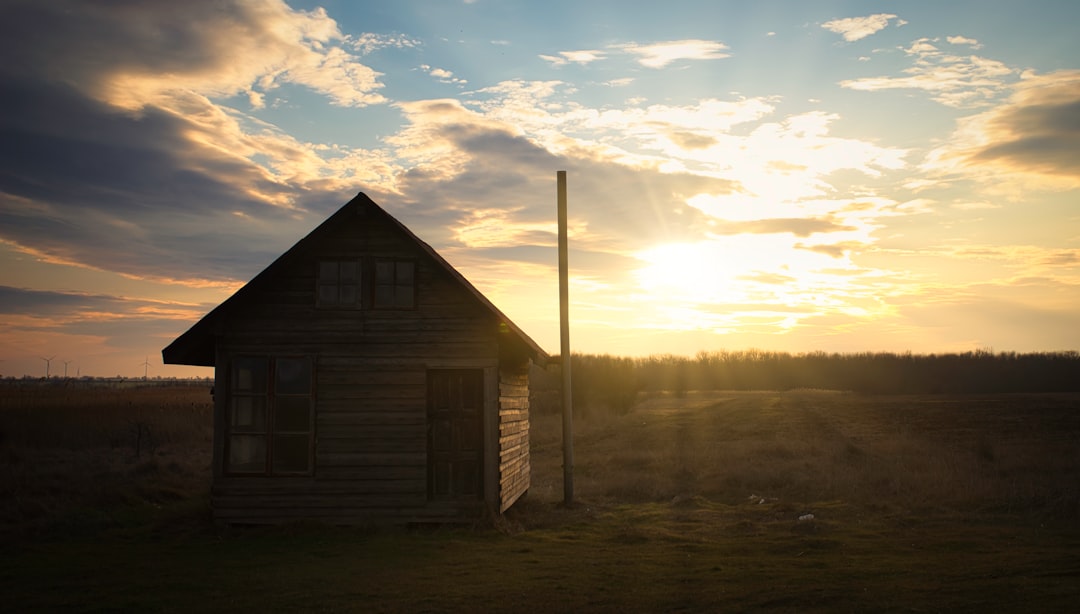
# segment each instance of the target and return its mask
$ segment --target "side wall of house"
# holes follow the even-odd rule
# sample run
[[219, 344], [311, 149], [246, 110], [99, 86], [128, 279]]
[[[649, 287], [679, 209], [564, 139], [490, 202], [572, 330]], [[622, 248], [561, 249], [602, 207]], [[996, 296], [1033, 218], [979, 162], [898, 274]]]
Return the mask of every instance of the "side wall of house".
[[499, 512], [505, 511], [530, 488], [529, 394], [528, 361], [518, 365], [503, 364], [499, 371], [499, 446], [500, 450], [499, 467]]
[[[427, 370], [449, 368], [495, 369], [498, 365], [498, 324], [465, 289], [434, 263], [410, 239], [359, 216], [322, 240], [314, 251], [283, 264], [244, 307], [244, 319], [229, 321], [222, 331], [218, 348], [219, 363], [241, 355], [310, 356], [314, 367], [314, 468], [311, 475], [289, 476], [230, 475], [220, 469], [227, 454], [225, 437], [217, 437], [212, 502], [217, 520], [240, 523], [274, 523], [304, 518], [347, 524], [454, 519], [481, 507], [484, 501], [432, 502], [427, 494]], [[409, 259], [416, 262], [416, 309], [328, 309], [315, 307], [318, 261], [358, 259], [365, 264], [361, 276], [372, 275], [366, 263], [377, 258]], [[229, 381], [218, 380], [219, 395], [228, 392]], [[218, 403], [219, 412], [228, 412], [227, 403]], [[227, 421], [220, 415], [217, 422], [222, 429]], [[219, 377], [229, 372], [219, 367]]]

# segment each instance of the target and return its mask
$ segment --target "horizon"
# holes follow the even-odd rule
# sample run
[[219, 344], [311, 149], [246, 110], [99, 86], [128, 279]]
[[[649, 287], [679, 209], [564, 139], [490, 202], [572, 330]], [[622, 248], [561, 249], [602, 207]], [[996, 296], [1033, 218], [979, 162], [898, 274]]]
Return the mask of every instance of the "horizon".
[[211, 368], [162, 365], [161, 350], [361, 191], [430, 245], [544, 349], [559, 348], [554, 174], [568, 171], [572, 353], [638, 357], [757, 350], [790, 353], [1053, 353], [1080, 350], [1080, 130], [1080, 42], [1072, 31], [1080, 5], [1056, 2], [890, 2], [770, 3], [552, 3], [403, 1], [384, 6], [338, 2], [129, 3], [119, 8], [63, 1], [43, 5], [15, 0], [0, 6], [0, 46], [8, 59], [0, 76], [0, 375], [38, 377], [67, 370], [91, 377], [207, 377]]

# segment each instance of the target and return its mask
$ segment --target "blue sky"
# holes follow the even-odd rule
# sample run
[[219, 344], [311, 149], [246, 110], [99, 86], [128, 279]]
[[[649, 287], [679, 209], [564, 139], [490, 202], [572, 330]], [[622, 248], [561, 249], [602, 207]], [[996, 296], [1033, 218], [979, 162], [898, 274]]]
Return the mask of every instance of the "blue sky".
[[160, 364], [160, 349], [358, 192], [363, 190], [432, 245], [544, 347], [557, 350], [554, 226], [555, 171], [569, 171], [574, 339], [578, 351], [632, 355], [754, 348], [792, 351], [1059, 351], [1080, 347], [1080, 129], [1080, 46], [1074, 31], [1080, 5], [1060, 2], [400, 2], [132, 2], [122, 3], [0, 1], [0, 170], [0, 373], [44, 375], [46, 356], [83, 375], [141, 374], [146, 356], [153, 376], [203, 372]]

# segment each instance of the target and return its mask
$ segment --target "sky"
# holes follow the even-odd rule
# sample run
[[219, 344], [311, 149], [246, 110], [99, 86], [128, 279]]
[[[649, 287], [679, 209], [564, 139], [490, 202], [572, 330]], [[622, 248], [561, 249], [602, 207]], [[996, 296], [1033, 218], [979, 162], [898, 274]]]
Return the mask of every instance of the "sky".
[[0, 0], [0, 234], [0, 375], [207, 376], [211, 370], [162, 364], [160, 350], [350, 199], [363, 191], [430, 244], [548, 352], [559, 351], [556, 231], [556, 172], [568, 171], [571, 327], [573, 351], [631, 356], [746, 350], [860, 352], [1066, 351], [1080, 348], [1080, 42], [1080, 3], [1053, 0], [741, 1], [664, 2], [468, 0], [369, 2]]

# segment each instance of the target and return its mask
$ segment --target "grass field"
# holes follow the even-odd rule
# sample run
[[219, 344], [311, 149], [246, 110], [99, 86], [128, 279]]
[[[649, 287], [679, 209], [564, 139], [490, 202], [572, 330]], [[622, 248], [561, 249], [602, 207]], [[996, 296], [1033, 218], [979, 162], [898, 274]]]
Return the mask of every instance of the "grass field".
[[689, 394], [648, 398], [623, 416], [593, 412], [576, 424], [575, 506], [563, 507], [559, 416], [542, 413], [533, 417], [533, 485], [528, 497], [503, 518], [469, 527], [408, 530], [341, 528], [305, 525], [258, 529], [220, 529], [208, 521], [210, 399], [204, 389], [153, 389], [0, 399], [3, 512], [0, 590], [10, 611], [42, 610], [231, 611], [497, 611], [1056, 612], [1074, 611], [1080, 592], [1080, 395], [863, 396], [823, 392]]

